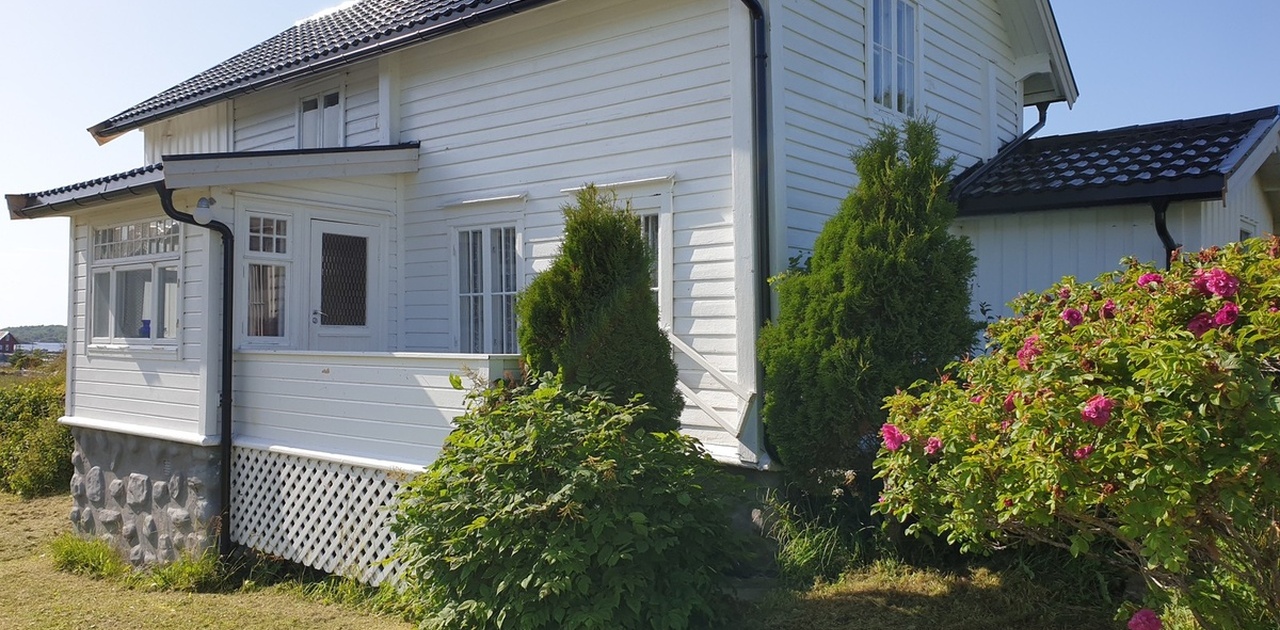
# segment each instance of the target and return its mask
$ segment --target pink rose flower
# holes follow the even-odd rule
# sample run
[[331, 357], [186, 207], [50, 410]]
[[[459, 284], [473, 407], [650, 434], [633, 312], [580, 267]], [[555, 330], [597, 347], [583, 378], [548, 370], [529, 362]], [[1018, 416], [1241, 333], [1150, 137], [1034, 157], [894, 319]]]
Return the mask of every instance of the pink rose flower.
[[1211, 322], [1218, 327], [1224, 327], [1232, 325], [1237, 321], [1239, 313], [1239, 306], [1232, 302], [1226, 302], [1214, 315]]
[[1109, 298], [1104, 304], [1101, 310], [1102, 317], [1105, 319], [1114, 319], [1116, 312], [1116, 305], [1114, 301]]
[[1064, 300], [1069, 298], [1071, 295], [1071, 288], [1068, 286], [1064, 286], [1060, 288], [1058, 294], [1059, 298]]
[[1016, 397], [1018, 396], [1018, 392], [1014, 391], [1009, 393], [1004, 400], [1003, 407], [1004, 411], [1009, 412], [1014, 412], [1016, 405]]
[[976, 395], [970, 398], [970, 402], [976, 404], [982, 404], [985, 398], [981, 395]]
[[1146, 287], [1151, 284], [1163, 284], [1163, 276], [1158, 273], [1147, 273], [1139, 277], [1137, 283], [1139, 287]]
[[1199, 269], [1194, 273], [1191, 285], [1204, 295], [1214, 295], [1224, 298], [1229, 298], [1235, 295], [1239, 289], [1239, 280], [1229, 273], [1219, 268], [1209, 270]]
[[1115, 402], [1104, 395], [1098, 394], [1091, 398], [1087, 401], [1081, 415], [1084, 420], [1100, 428], [1106, 425], [1110, 418]]
[[925, 451], [927, 455], [933, 455], [941, 451], [943, 447], [942, 441], [937, 437], [929, 437], [926, 442]]
[[1083, 314], [1078, 310], [1074, 308], [1066, 308], [1061, 312], [1061, 317], [1069, 326], [1073, 328], [1083, 323], [1084, 319]]
[[903, 445], [910, 440], [910, 436], [891, 423], [885, 423], [881, 429], [881, 434], [883, 438], [884, 447], [890, 451], [898, 451]]
[[1187, 324], [1187, 328], [1196, 338], [1200, 338], [1208, 331], [1214, 327], [1214, 316], [1207, 313], [1199, 313], [1192, 318]]
[[1032, 335], [1026, 339], [1023, 346], [1016, 354], [1020, 367], [1025, 370], [1029, 370], [1031, 362], [1036, 357], [1041, 354], [1041, 350], [1037, 346], [1039, 339], [1038, 335]]
[[1131, 618], [1127, 625], [1129, 630], [1163, 630], [1163, 625], [1161, 621], [1154, 611], [1150, 609], [1145, 608], [1136, 612]]
[[972, 443], [976, 443], [978, 441], [978, 437], [976, 433], [971, 433], [969, 437], [969, 438]]
[[1074, 459], [1078, 460], [1083, 460], [1089, 457], [1094, 451], [1094, 446], [1090, 445], [1086, 445], [1086, 446], [1076, 449], [1073, 454]]

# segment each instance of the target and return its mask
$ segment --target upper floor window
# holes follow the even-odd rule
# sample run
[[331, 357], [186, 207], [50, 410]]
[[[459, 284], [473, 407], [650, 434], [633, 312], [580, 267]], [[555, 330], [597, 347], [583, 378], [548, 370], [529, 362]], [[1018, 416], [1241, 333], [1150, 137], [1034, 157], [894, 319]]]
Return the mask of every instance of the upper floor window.
[[144, 221], [93, 230], [89, 320], [90, 335], [94, 340], [104, 342], [134, 340], [176, 340], [178, 331], [179, 303], [180, 229], [178, 223], [170, 219]]
[[298, 131], [300, 148], [306, 149], [311, 148], [338, 147], [343, 146], [342, 127], [342, 109], [340, 92], [336, 90], [307, 97], [301, 99]]
[[873, 101], [880, 106], [908, 116], [915, 116], [917, 98], [916, 75], [918, 63], [917, 36], [917, 21], [918, 7], [910, 0], [872, 0], [872, 78]]

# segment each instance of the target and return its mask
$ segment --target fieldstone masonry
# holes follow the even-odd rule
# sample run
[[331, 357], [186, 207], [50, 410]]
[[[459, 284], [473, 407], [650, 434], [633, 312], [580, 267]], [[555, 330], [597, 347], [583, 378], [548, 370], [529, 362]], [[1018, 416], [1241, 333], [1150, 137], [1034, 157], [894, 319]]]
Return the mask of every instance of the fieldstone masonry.
[[102, 538], [112, 544], [136, 566], [173, 561], [180, 554], [198, 554], [217, 545], [219, 506], [217, 492], [220, 481], [218, 448], [196, 446], [152, 438], [84, 428], [71, 428], [76, 443], [72, 458], [74, 472], [70, 486], [74, 505], [69, 513], [74, 531], [81, 536]]

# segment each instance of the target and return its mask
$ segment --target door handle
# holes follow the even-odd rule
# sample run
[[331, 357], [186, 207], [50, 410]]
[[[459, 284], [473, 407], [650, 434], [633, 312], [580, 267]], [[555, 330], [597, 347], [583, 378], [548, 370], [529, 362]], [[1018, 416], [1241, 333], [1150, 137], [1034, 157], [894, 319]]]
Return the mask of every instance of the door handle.
[[312, 317], [312, 324], [320, 324], [320, 318], [327, 315], [318, 309], [313, 310]]

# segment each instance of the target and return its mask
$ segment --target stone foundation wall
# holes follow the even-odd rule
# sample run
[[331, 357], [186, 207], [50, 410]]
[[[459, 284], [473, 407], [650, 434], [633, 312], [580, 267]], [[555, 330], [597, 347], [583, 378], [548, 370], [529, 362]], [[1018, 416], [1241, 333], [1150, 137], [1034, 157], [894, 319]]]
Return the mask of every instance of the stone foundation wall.
[[136, 566], [173, 561], [180, 554], [197, 555], [216, 546], [220, 507], [218, 489], [221, 482], [218, 447], [204, 447], [121, 433], [73, 427], [75, 447], [72, 457], [74, 472], [70, 488], [74, 505], [69, 513], [74, 531], [81, 536], [102, 538], [114, 546]]

